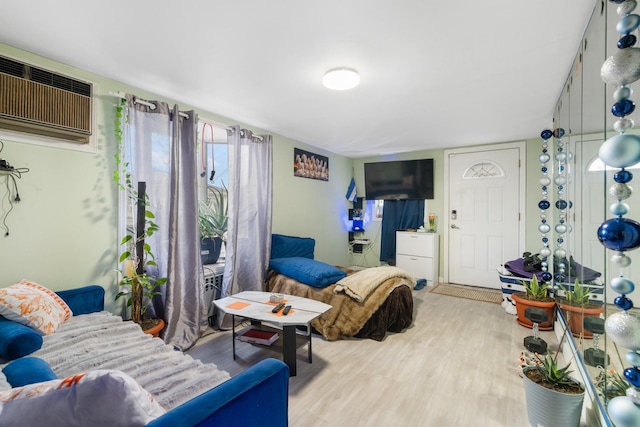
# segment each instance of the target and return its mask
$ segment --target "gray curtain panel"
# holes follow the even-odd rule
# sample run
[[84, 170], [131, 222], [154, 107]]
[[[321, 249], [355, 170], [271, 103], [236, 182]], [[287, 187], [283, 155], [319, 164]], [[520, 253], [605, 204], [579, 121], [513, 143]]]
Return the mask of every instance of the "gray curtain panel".
[[262, 291], [268, 266], [271, 241], [272, 219], [272, 162], [272, 135], [254, 136], [250, 131], [234, 126], [228, 129], [229, 195], [229, 216], [225, 266], [222, 290], [222, 297], [245, 291]]
[[137, 102], [135, 96], [127, 95], [128, 121], [125, 127], [126, 155], [133, 181], [147, 181], [147, 192], [159, 231], [148, 239], [156, 258], [160, 277], [167, 277], [168, 281], [147, 312], [165, 320], [166, 326], [162, 336], [165, 342], [185, 351], [196, 342], [207, 325], [207, 314], [204, 299], [204, 279], [201, 266], [197, 211], [197, 165], [196, 142], [197, 116], [194, 111], [187, 112], [188, 118], [183, 117], [176, 106], [170, 109], [166, 103], [145, 101]]

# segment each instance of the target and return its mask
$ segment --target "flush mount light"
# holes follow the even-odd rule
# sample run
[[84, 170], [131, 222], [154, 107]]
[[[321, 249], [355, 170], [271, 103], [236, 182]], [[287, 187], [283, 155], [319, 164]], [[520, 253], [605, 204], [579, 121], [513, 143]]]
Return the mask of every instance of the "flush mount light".
[[332, 69], [326, 72], [322, 79], [324, 87], [334, 90], [347, 90], [358, 86], [360, 79], [358, 72], [353, 69], [341, 67]]

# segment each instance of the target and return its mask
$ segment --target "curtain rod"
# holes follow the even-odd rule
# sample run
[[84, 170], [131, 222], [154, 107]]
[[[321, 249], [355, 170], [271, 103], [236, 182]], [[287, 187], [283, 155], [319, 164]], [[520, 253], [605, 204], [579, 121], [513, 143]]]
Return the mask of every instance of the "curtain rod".
[[[135, 99], [134, 102], [143, 105], [147, 106], [153, 110], [156, 108], [156, 105], [150, 102], [138, 99]], [[126, 99], [126, 95], [124, 93], [120, 92], [109, 92], [111, 95], [116, 96], [122, 99]], [[179, 115], [184, 118], [189, 119], [189, 115], [183, 112], [179, 111]]]

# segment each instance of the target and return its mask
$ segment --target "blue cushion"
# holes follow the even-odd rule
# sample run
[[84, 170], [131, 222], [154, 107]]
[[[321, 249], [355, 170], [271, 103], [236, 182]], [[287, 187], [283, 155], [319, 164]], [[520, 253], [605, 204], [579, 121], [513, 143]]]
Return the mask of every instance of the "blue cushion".
[[279, 273], [297, 280], [302, 283], [315, 287], [321, 288], [335, 283], [346, 276], [345, 272], [335, 267], [325, 263], [311, 259], [302, 257], [291, 257], [287, 258], [270, 259], [269, 267]]
[[11, 360], [19, 358], [28, 355], [41, 348], [43, 341], [42, 336], [34, 330], [24, 325], [9, 320], [0, 316], [0, 356], [6, 359]]
[[58, 379], [57, 375], [52, 370], [46, 362], [39, 358], [30, 356], [18, 359], [11, 362], [2, 369], [3, 374], [6, 376], [7, 380], [12, 387], [18, 387], [51, 380]]
[[272, 234], [271, 251], [271, 259], [295, 257], [302, 257], [312, 259], [314, 258], [315, 239], [310, 238], [306, 238], [282, 235], [280, 234]]

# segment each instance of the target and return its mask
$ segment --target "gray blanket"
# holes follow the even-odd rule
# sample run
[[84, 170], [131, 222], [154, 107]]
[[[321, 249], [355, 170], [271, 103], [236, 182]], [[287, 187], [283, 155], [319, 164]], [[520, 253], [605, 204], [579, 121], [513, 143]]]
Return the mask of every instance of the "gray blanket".
[[122, 371], [132, 377], [144, 388], [153, 395], [162, 407], [169, 410], [183, 403], [228, 379], [229, 373], [218, 370], [215, 364], [205, 364], [165, 344], [162, 340], [143, 333], [137, 324], [123, 320], [119, 317], [104, 311], [103, 312], [74, 316], [67, 321], [53, 334], [45, 336], [42, 348], [31, 355], [46, 360], [59, 378], [96, 369], [113, 369]]

